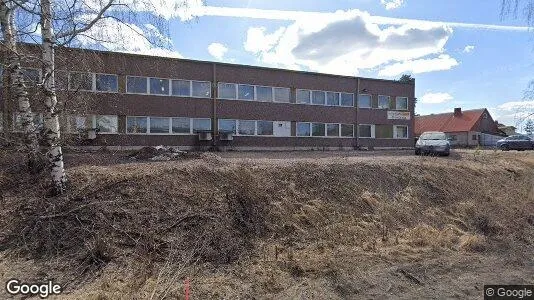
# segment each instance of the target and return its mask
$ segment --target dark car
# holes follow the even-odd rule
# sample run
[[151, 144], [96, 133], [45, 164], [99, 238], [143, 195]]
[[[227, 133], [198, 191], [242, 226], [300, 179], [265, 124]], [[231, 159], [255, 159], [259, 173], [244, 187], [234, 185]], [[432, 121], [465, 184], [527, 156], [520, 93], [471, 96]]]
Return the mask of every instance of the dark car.
[[534, 141], [529, 137], [525, 135], [514, 135], [507, 137], [497, 141], [496, 147], [504, 151], [512, 150], [516, 150], [520, 151], [525, 150], [533, 150], [534, 148]]
[[422, 133], [416, 143], [415, 148], [415, 155], [428, 154], [436, 154], [448, 156], [450, 153], [450, 143], [445, 133], [442, 132], [432, 131]]

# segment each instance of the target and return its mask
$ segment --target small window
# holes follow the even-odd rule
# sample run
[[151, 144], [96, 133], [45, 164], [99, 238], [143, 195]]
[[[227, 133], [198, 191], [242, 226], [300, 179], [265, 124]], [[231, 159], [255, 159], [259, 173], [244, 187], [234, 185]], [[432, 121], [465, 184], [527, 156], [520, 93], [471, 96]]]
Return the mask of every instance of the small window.
[[312, 123], [312, 136], [316, 136], [318, 137], [325, 136], [325, 124], [323, 123]]
[[378, 108], [381, 109], [389, 109], [390, 107], [390, 97], [388, 96], [379, 95], [378, 98]]
[[309, 104], [310, 102], [310, 96], [311, 94], [309, 90], [297, 90], [296, 95], [297, 99], [297, 103], [302, 103]]
[[408, 110], [408, 98], [406, 97], [397, 97], [396, 100], [396, 109], [399, 110]]
[[147, 94], [147, 78], [143, 77], [127, 76], [127, 93], [143, 94]]
[[91, 73], [71, 72], [69, 75], [69, 89], [72, 90], [77, 90], [92, 91], [93, 89], [93, 77]]
[[201, 118], [203, 119], [193, 119], [193, 133], [211, 131], [211, 119]]
[[273, 122], [271, 121], [257, 121], [257, 134], [260, 135], [273, 135]]
[[297, 136], [310, 136], [311, 134], [310, 123], [300, 123], [300, 122], [296, 124], [296, 130]]
[[68, 117], [68, 131], [72, 133], [82, 132], [83, 131], [87, 129], [92, 127], [93, 126], [89, 123], [89, 119], [85, 116], [79, 116], [71, 115], [69, 116]]
[[270, 102], [273, 101], [273, 89], [274, 88], [270, 87], [257, 86], [256, 88], [257, 96], [257, 100], [260, 101], [266, 101]]
[[95, 116], [95, 128], [97, 128], [98, 132], [101, 133], [117, 133], [118, 123], [118, 117], [115, 115], [99, 115]]
[[320, 105], [324, 105], [325, 103], [325, 92], [321, 91], [313, 91], [312, 94], [312, 103], [315, 104]]
[[237, 95], [236, 94], [236, 84], [226, 83], [219, 83], [218, 86], [218, 97], [222, 99], [236, 99]]
[[151, 78], [149, 79], [150, 85], [150, 94], [157, 95], [169, 95], [169, 79]]
[[240, 84], [239, 86], [238, 84], [238, 99], [243, 100], [254, 100], [254, 86], [250, 85], [244, 85]]
[[362, 138], [371, 138], [373, 137], [373, 133], [372, 130], [373, 126], [371, 125], [359, 125], [358, 128], [358, 136]]
[[169, 133], [169, 127], [170, 123], [169, 122], [169, 118], [163, 117], [150, 117], [150, 133]]
[[96, 79], [96, 91], [111, 92], [117, 92], [118, 90], [118, 79], [117, 75], [97, 74], [95, 75]]
[[477, 135], [472, 135], [472, 140], [475, 140], [473, 141], [477, 140]]
[[335, 92], [327, 92], [326, 95], [326, 104], [330, 106], [339, 106], [340, 104], [340, 94]]
[[256, 121], [238, 120], [239, 126], [238, 131], [240, 135], [255, 135], [255, 133]]
[[404, 139], [408, 138], [408, 127], [406, 126], [395, 126], [395, 137], [398, 139]]
[[340, 94], [341, 102], [341, 106], [353, 107], [354, 105], [354, 94], [350, 93], [342, 93]]
[[341, 124], [341, 136], [344, 137], [353, 137], [354, 135], [354, 126], [351, 124]]
[[224, 119], [219, 119], [219, 132], [230, 132], [234, 134], [236, 134], [236, 120]]
[[326, 130], [327, 136], [335, 137], [339, 136], [340, 133], [339, 132], [340, 125], [338, 124], [327, 124], [327, 132]]
[[172, 86], [172, 95], [174, 96], [189, 97], [191, 96], [191, 82], [187, 80], [172, 80], [171, 84]]
[[201, 81], [192, 81], [192, 97], [203, 98], [211, 98], [211, 82]]
[[188, 118], [172, 118], [172, 125], [171, 123], [172, 129], [172, 133], [179, 134], [188, 134], [191, 132], [190, 123], [190, 119]]
[[359, 95], [358, 98], [358, 107], [361, 108], [371, 108], [371, 95]]
[[40, 71], [37, 69], [26, 68], [22, 68], [21, 71], [22, 71], [23, 79], [25, 82], [34, 83], [39, 83], [40, 81]]
[[390, 139], [394, 137], [394, 129], [393, 125], [385, 124], [378, 124], [374, 126], [375, 136], [373, 137], [378, 138], [388, 138]]
[[148, 126], [147, 128], [148, 121], [147, 123], [148, 118], [146, 117], [127, 117], [126, 120], [126, 132], [129, 133], [139, 134], [140, 133], [148, 133]]
[[291, 96], [291, 92], [289, 88], [274, 88], [274, 101], [277, 102], [282, 102], [289, 103], [290, 101]]

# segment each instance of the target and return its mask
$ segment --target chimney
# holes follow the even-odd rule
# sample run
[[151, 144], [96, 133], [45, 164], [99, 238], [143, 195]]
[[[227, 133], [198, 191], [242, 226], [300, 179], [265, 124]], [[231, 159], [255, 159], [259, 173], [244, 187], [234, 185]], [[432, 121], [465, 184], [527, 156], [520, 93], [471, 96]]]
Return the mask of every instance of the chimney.
[[454, 116], [456, 117], [460, 117], [462, 114], [461, 108], [454, 108]]

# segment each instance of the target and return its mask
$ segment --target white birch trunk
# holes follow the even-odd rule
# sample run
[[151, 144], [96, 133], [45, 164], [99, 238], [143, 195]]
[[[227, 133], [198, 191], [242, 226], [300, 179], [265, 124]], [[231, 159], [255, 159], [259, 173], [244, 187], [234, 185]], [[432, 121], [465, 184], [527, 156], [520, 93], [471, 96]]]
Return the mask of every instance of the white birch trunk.
[[43, 72], [44, 76], [43, 89], [45, 109], [44, 118], [44, 129], [45, 139], [48, 147], [48, 151], [47, 155], [51, 170], [51, 174], [57, 193], [63, 193], [65, 189], [66, 179], [66, 175], [64, 169], [62, 150], [60, 143], [60, 129], [58, 116], [55, 111], [57, 102], [55, 86], [55, 60], [54, 49], [55, 39], [52, 24], [52, 15], [51, 0], [41, 0], [41, 22], [42, 44]]
[[20, 57], [17, 52], [14, 21], [14, 7], [9, 5], [6, 1], [0, 0], [0, 25], [2, 33], [4, 37], [4, 44], [7, 48], [8, 55], [7, 62], [7, 72], [9, 76], [9, 83], [10, 95], [16, 100], [19, 116], [24, 134], [24, 144], [28, 152], [28, 164], [30, 168], [35, 168], [35, 165], [39, 151], [37, 128], [34, 123], [29, 99], [26, 87], [24, 81], [20, 61]]

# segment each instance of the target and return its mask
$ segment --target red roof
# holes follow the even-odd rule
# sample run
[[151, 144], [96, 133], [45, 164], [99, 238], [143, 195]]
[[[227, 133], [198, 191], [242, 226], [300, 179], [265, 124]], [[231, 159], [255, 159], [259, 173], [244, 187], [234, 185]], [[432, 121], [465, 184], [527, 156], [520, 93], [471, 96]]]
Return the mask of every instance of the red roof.
[[478, 109], [474, 110], [467, 110], [463, 111], [456, 117], [453, 112], [449, 113], [435, 114], [415, 117], [415, 134], [418, 135], [426, 131], [456, 132], [478, 131], [474, 128], [486, 110], [487, 109]]

